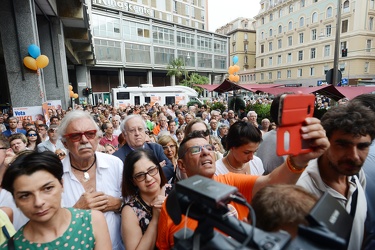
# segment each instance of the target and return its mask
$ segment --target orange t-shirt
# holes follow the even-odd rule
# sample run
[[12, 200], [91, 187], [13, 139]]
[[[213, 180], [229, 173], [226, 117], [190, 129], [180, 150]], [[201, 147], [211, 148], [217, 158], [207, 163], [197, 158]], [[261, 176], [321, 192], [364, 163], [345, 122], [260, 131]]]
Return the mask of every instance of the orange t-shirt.
[[[158, 225], [158, 233], [156, 245], [158, 249], [162, 250], [165, 249], [171, 249], [174, 245], [174, 234], [185, 227], [185, 220], [188, 219], [186, 224], [188, 228], [194, 231], [198, 225], [198, 222], [195, 220], [182, 215], [182, 219], [180, 224], [175, 225], [172, 220], [169, 216], [166, 209], [166, 202], [164, 202], [160, 215]], [[228, 174], [216, 176], [215, 175], [213, 179], [219, 182], [229, 185], [237, 187], [240, 193], [246, 198], [249, 203], [251, 204], [252, 192], [255, 182], [259, 176], [246, 175], [242, 174], [228, 173]], [[238, 213], [238, 219], [242, 220], [248, 216], [248, 207], [232, 202], [230, 204], [234, 206]]]

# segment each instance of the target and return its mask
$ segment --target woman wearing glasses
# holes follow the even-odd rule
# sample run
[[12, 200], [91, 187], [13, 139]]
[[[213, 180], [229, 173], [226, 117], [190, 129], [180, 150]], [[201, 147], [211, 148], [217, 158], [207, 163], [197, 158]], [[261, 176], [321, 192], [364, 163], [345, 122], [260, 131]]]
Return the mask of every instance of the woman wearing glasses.
[[27, 139], [28, 143], [27, 144], [27, 148], [30, 150], [36, 150], [38, 144], [41, 143], [41, 139], [38, 133], [35, 129], [29, 129], [26, 134]]
[[127, 197], [128, 201], [123, 208], [121, 213], [122, 221], [122, 235], [123, 241], [127, 250], [140, 249], [154, 249], [157, 235], [157, 228], [160, 211], [165, 198], [171, 189], [171, 185], [166, 184], [166, 180], [161, 167], [151, 150], [138, 149], [130, 153], [125, 159], [122, 190], [123, 197]]

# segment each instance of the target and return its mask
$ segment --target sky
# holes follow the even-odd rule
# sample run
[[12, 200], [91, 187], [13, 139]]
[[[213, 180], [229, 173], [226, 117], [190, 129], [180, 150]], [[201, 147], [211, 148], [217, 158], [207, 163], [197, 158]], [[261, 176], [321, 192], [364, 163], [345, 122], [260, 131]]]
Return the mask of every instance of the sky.
[[232, 0], [228, 1], [224, 0], [208, 0], [208, 13], [209, 31], [214, 32], [218, 28], [225, 25], [230, 22], [239, 17], [252, 18], [259, 13], [260, 5], [260, 0]]

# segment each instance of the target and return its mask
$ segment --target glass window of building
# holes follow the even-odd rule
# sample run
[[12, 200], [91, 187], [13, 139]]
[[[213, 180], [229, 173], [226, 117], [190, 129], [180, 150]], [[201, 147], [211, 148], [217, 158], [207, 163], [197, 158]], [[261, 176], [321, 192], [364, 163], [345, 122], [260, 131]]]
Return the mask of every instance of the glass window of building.
[[328, 7], [326, 13], [326, 18], [331, 18], [332, 16], [332, 10], [333, 12], [332, 7]]
[[317, 58], [316, 57], [316, 48], [311, 48], [311, 54], [310, 58], [313, 59]]
[[153, 26], [153, 42], [159, 44], [170, 45], [174, 45], [174, 32], [173, 30], [155, 26]]
[[281, 71], [277, 71], [277, 79], [281, 79]]
[[292, 53], [288, 53], [287, 56], [287, 63], [291, 63], [292, 61]]
[[226, 58], [227, 60], [226, 56], [223, 56], [215, 55], [214, 60], [214, 67], [217, 69], [225, 69], [227, 68], [226, 63]]
[[278, 39], [278, 49], [281, 49], [282, 47], [282, 39]]
[[312, 23], [317, 23], [318, 21], [318, 16], [317, 12], [314, 12], [312, 15]]
[[374, 9], [375, 5], [375, 0], [370, 0], [370, 8], [373, 9]]
[[297, 77], [302, 77], [302, 70], [300, 67], [297, 71]]
[[273, 58], [271, 57], [269, 57], [269, 66], [272, 66], [273, 62]]
[[248, 64], [248, 56], [244, 56], [244, 63], [247, 64]]
[[306, 7], [305, 6], [305, 0], [300, 0], [300, 8]]
[[304, 25], [304, 17], [300, 17], [299, 22], [299, 27], [303, 27]]
[[265, 18], [263, 16], [261, 19], [261, 24], [265, 24]]
[[347, 0], [345, 2], [344, 0], [343, 7], [343, 13], [348, 13], [350, 11], [349, 6], [349, 1]]
[[261, 77], [260, 75], [261, 80], [264, 80], [264, 73], [261, 73]]
[[172, 61], [174, 60], [174, 50], [172, 49], [158, 47], [154, 46], [154, 63], [157, 64], [167, 65]]
[[93, 14], [92, 17], [92, 23], [93, 35], [96, 37], [112, 38], [119, 39], [121, 38], [120, 29], [120, 22], [119, 18], [115, 18], [103, 16], [95, 14]]
[[365, 62], [364, 69], [364, 73], [368, 73], [369, 71], [369, 62]]
[[194, 6], [191, 6], [191, 11], [190, 11], [192, 19], [193, 18], [195, 18], [195, 10]]
[[122, 25], [123, 31], [122, 35], [124, 40], [127, 41], [150, 43], [151, 43], [150, 32], [150, 26], [148, 25], [135, 22], [131, 21], [123, 20]]
[[260, 67], [264, 67], [264, 60], [263, 57], [260, 61]]
[[311, 37], [313, 41], [317, 40], [317, 30], [315, 29], [314, 28], [311, 32]]
[[195, 67], [195, 53], [191, 51], [186, 51], [178, 50], [177, 53], [177, 57], [183, 60], [184, 64], [189, 67]]
[[232, 52], [236, 52], [236, 45], [234, 43], [232, 46]]
[[272, 12], [269, 16], [269, 20], [272, 21], [273, 21], [273, 16]]
[[293, 11], [293, 5], [291, 5], [293, 4], [289, 5], [289, 13], [292, 13]]
[[102, 39], [95, 38], [94, 40], [96, 57], [99, 62], [107, 62], [105, 61], [112, 62], [117, 62], [121, 63], [122, 61], [121, 54], [122, 56], [121, 49], [121, 42], [119, 41], [106, 40]]
[[264, 32], [262, 30], [261, 35], [261, 39], [264, 39]]
[[264, 44], [261, 44], [260, 47], [260, 52], [263, 53], [264, 53]]
[[315, 74], [315, 68], [314, 67], [310, 67], [310, 76], [314, 76]]
[[282, 32], [282, 25], [279, 25], [278, 28], [278, 34], [281, 34]]
[[345, 41], [343, 41], [339, 44], [341, 45], [341, 49], [343, 49], [347, 48], [347, 42]]
[[302, 32], [303, 33], [299, 33], [299, 43], [302, 44], [304, 43], [304, 33]]
[[248, 44], [244, 44], [244, 51], [247, 52], [248, 48]]
[[330, 45], [325, 45], [324, 48], [324, 57], [326, 57], [330, 56]]
[[370, 52], [371, 51], [372, 41], [373, 40], [367, 39], [366, 42], [366, 52]]
[[289, 21], [288, 24], [288, 29], [290, 32], [293, 28], [293, 24], [292, 21]]
[[199, 53], [198, 54], [198, 59], [197, 57], [198, 61], [198, 67], [201, 68], [212, 68], [212, 56], [211, 54]]
[[272, 51], [273, 50], [273, 46], [272, 42], [269, 42], [269, 51]]
[[176, 12], [177, 12], [177, 7], [178, 9], [177, 5], [177, 1], [175, 0], [173, 0], [173, 11]]
[[330, 25], [326, 25], [326, 37], [330, 37], [332, 34], [332, 26]]
[[348, 30], [348, 20], [343, 20], [342, 22], [341, 33], [346, 33]]
[[248, 34], [246, 33], [244, 33], [244, 40], [246, 41], [248, 38]]
[[150, 56], [150, 46], [144, 45], [139, 44], [125, 43], [125, 50], [126, 60], [127, 62], [140, 63], [145, 63], [149, 64], [151, 63]]
[[187, 33], [185, 32], [177, 31], [177, 45], [178, 47], [189, 48], [194, 48], [195, 42], [194, 34]]
[[279, 13], [279, 17], [280, 19], [283, 15], [283, 8], [280, 8], [278, 12]]
[[268, 75], [268, 79], [271, 80], [272, 80], [272, 72], [269, 72]]
[[287, 70], [287, 78], [291, 78], [291, 70]]
[[288, 46], [292, 46], [293, 43], [292, 42], [293, 38], [292, 40], [292, 36], [289, 36], [288, 39]]
[[226, 52], [226, 42], [224, 41], [222, 41], [214, 39], [214, 52], [217, 53], [225, 54]]
[[270, 38], [273, 34], [273, 29], [271, 29], [273, 28], [269, 29], [269, 36]]
[[282, 56], [280, 55], [278, 55], [277, 59], [277, 63], [279, 66], [282, 62]]
[[369, 20], [369, 30], [372, 31], [373, 31], [374, 23], [374, 17], [370, 17]]
[[302, 61], [303, 59], [303, 51], [298, 51], [298, 61]]

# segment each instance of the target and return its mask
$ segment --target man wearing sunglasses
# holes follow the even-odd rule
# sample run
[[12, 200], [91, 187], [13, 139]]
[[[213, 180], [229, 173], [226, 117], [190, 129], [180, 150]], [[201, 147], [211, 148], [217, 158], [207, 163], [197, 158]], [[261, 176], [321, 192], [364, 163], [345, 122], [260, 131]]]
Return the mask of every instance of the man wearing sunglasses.
[[45, 141], [37, 145], [37, 151], [40, 152], [49, 151], [54, 152], [58, 149], [62, 149], [65, 150], [65, 148], [63, 144], [59, 138], [57, 131], [58, 125], [50, 125], [50, 126], [47, 131], [48, 136], [48, 140]]
[[[200, 175], [231, 186], [236, 186], [249, 203], [258, 190], [268, 185], [273, 184], [284, 183], [292, 184], [296, 183], [300, 175], [306, 167], [310, 160], [319, 157], [329, 146], [329, 142], [325, 135], [325, 132], [318, 119], [314, 118], [306, 118], [305, 124], [301, 129], [301, 137], [310, 141], [311, 152], [294, 156], [289, 156], [286, 162], [282, 164], [270, 174], [265, 176], [258, 176], [230, 173], [224, 175], [214, 176], [216, 169], [214, 153], [214, 147], [210, 145], [201, 132], [197, 131], [190, 134], [181, 142], [178, 154], [179, 158], [178, 165], [181, 171], [189, 177], [196, 175]], [[184, 227], [185, 219], [178, 225], [174, 225], [166, 210], [165, 201], [159, 218], [157, 245], [158, 249], [169, 249], [173, 247], [174, 243], [173, 235]], [[237, 211], [239, 220], [243, 220], [247, 218], [248, 214], [247, 208], [236, 203], [231, 203]], [[197, 226], [197, 221], [189, 218], [186, 223], [188, 228], [194, 230]]]
[[58, 131], [66, 148], [69, 152], [62, 162], [64, 171], [63, 178], [64, 181], [63, 206], [68, 207], [73, 207], [81, 209], [94, 209], [103, 212], [107, 221], [108, 228], [112, 243], [112, 249], [120, 250], [124, 249], [121, 237], [121, 226], [120, 209], [122, 204], [121, 187], [123, 168], [123, 163], [118, 158], [108, 154], [97, 152], [100, 132], [98, 126], [93, 119], [89, 112], [79, 110], [75, 110], [68, 113], [60, 123]]

